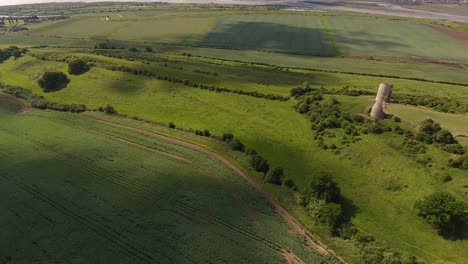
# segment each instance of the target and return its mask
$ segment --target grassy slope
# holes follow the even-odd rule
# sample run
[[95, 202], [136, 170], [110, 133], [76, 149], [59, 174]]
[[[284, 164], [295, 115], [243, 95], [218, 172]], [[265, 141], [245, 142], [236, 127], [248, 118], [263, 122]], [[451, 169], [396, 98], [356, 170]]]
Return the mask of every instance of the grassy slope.
[[[144, 262], [153, 258], [162, 263], [185, 263], [209, 261], [247, 263], [282, 263], [282, 256], [267, 245], [247, 236], [243, 232], [273, 241], [291, 249], [307, 263], [316, 263], [320, 258], [302, 247], [300, 241], [290, 233], [265, 200], [239, 176], [200, 153], [159, 140], [103, 125], [75, 115], [42, 111], [34, 111], [25, 115], [10, 115], [1, 108], [0, 118], [7, 123], [0, 126], [0, 165], [0, 188], [5, 197], [0, 202], [3, 213], [0, 255], [16, 258], [26, 256], [49, 257], [76, 262], [97, 263], [107, 262], [136, 263], [141, 256]], [[111, 133], [144, 145], [181, 156], [191, 161], [193, 166], [129, 145], [103, 135], [90, 132], [88, 129]], [[218, 219], [222, 224], [205, 219], [201, 214], [207, 214]], [[229, 224], [238, 229], [227, 228], [224, 224]]]
[[[415, 162], [403, 157], [387, 145], [385, 138], [368, 136], [362, 143], [353, 145], [348, 159], [342, 159], [319, 149], [313, 141], [308, 121], [299, 116], [292, 108], [292, 102], [277, 102], [230, 94], [220, 94], [179, 86], [170, 83], [94, 68], [83, 76], [73, 77], [69, 87], [59, 92], [43, 95], [49, 99], [61, 102], [79, 102], [94, 107], [110, 102], [121, 112], [164, 122], [174, 121], [177, 125], [199, 129], [208, 129], [217, 134], [232, 132], [249, 146], [256, 149], [272, 163], [283, 166], [289, 176], [293, 178], [299, 186], [303, 186], [313, 172], [320, 168], [328, 170], [335, 174], [346, 197], [351, 200], [359, 209], [353, 221], [361, 228], [384, 240], [390, 241], [392, 245], [433, 261], [443, 259], [459, 262], [466, 257], [463, 252], [467, 242], [442, 240], [432, 229], [417, 218], [412, 208], [414, 200], [439, 188], [441, 184], [433, 184], [424, 168], [415, 166]], [[10, 61], [0, 66], [7, 74], [3, 74], [0, 78], [3, 82], [19, 85], [32, 89], [35, 93], [41, 93], [31, 76], [44, 68], [40, 63], [21, 64], [22, 59], [17, 62]], [[384, 181], [397, 173], [408, 185], [408, 189], [400, 193], [388, 193], [383, 190]], [[300, 218], [314, 229], [310, 222], [292, 203], [291, 199], [278, 192], [278, 197]], [[455, 173], [453, 182], [448, 185], [449, 190], [455, 190], [460, 195], [465, 195], [459, 191], [465, 180], [459, 173]], [[54, 66], [64, 70], [65, 65], [58, 63], [47, 63]], [[368, 163], [363, 157], [380, 157]], [[394, 164], [402, 164], [398, 172], [394, 168]], [[401, 237], [405, 237], [409, 244], [401, 243]], [[338, 247], [342, 244], [338, 241], [332, 241]], [[383, 151], [387, 155], [377, 155]], [[272, 187], [272, 193], [277, 191]], [[14, 68], [20, 66], [21, 70]]]

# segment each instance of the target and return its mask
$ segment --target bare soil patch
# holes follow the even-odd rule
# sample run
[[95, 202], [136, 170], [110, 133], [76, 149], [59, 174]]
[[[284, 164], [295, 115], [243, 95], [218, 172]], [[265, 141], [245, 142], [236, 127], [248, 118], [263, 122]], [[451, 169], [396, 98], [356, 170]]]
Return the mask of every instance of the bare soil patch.
[[0, 94], [0, 100], [6, 101], [18, 108], [18, 114], [23, 114], [29, 112], [32, 108], [29, 106], [12, 97], [7, 96], [2, 94]]
[[462, 42], [467, 43], [468, 43], [468, 32], [464, 31], [459, 31], [455, 30], [440, 26], [434, 25], [427, 25], [427, 26], [436, 31], [455, 39]]

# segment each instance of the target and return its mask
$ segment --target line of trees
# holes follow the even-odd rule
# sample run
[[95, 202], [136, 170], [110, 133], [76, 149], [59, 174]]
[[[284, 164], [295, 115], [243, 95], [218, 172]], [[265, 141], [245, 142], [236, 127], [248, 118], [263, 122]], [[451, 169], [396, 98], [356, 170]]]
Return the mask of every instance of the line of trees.
[[19, 87], [7, 86], [0, 83], [0, 89], [4, 92], [12, 95], [18, 98], [24, 99], [30, 103], [32, 107], [40, 109], [48, 109], [57, 111], [77, 113], [83, 112], [87, 110], [87, 107], [83, 104], [63, 104], [54, 102], [50, 102], [44, 99], [44, 97], [37, 95], [33, 93], [29, 90]]
[[0, 63], [1, 63], [6, 60], [7, 60], [12, 57], [15, 59], [17, 59], [28, 52], [28, 50], [24, 48], [21, 49], [15, 46], [11, 46], [11, 47], [4, 49], [0, 49]]
[[142, 76], [153, 77], [157, 79], [181, 84], [192, 87], [210, 91], [219, 92], [223, 92], [232, 93], [250, 96], [260, 98], [271, 100], [286, 101], [290, 98], [277, 95], [260, 93], [256, 91], [246, 91], [238, 89], [231, 89], [223, 87], [218, 87], [213, 85], [209, 85], [197, 83], [190, 80], [185, 80], [174, 77], [166, 76], [157, 74], [146, 70], [138, 69], [134, 69], [129, 67], [123, 66], [104, 66], [102, 67], [114, 71], [119, 71], [133, 74]]

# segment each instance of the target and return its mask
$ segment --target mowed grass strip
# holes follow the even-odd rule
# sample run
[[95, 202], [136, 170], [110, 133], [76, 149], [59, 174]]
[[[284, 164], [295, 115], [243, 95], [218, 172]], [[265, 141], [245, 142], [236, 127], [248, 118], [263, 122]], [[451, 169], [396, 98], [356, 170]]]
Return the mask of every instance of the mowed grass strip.
[[308, 54], [328, 56], [333, 55], [333, 49], [327, 42], [326, 36], [322, 30], [319, 18], [314, 16], [280, 15], [259, 15], [253, 16], [239, 15], [225, 16], [216, 18], [213, 29], [205, 35], [199, 43], [200, 45], [224, 47], [238, 49], [257, 49]]

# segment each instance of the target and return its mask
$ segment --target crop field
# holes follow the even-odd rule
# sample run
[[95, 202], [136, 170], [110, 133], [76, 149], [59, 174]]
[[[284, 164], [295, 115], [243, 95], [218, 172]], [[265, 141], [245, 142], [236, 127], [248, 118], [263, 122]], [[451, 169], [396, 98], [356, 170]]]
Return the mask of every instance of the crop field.
[[220, 263], [234, 261], [238, 263], [283, 263], [282, 250], [289, 249], [307, 263], [320, 261], [320, 257], [302, 246], [300, 239], [288, 232], [287, 228], [264, 199], [237, 174], [203, 154], [162, 140], [67, 114], [34, 111], [24, 115], [13, 115], [2, 103], [0, 113], [3, 122], [0, 126], [0, 189], [3, 195], [0, 205], [2, 209], [1, 220], [2, 226], [0, 255], [20, 261], [28, 261], [28, 257], [72, 263], [100, 263], [104, 262], [123, 263], [194, 263], [211, 262]]
[[210, 18], [184, 17], [171, 17], [164, 19], [133, 19], [132, 18], [122, 19], [114, 15], [114, 19], [106, 21], [105, 16], [99, 17], [79, 17], [67, 20], [54, 22], [40, 27], [32, 31], [32, 35], [56, 36], [74, 38], [87, 38], [104, 39], [109, 38], [117, 40], [146, 41], [154, 41], [177, 42], [196, 41], [198, 37], [208, 29], [210, 25]]
[[223, 47], [238, 49], [256, 49], [281, 51], [327, 56], [335, 55], [333, 49], [329, 44], [321, 25], [319, 17], [311, 16], [283, 15], [275, 15], [273, 16], [263, 15], [257, 16], [225, 16], [217, 18], [213, 29], [206, 34], [199, 44], [203, 45]]
[[437, 60], [442, 59], [468, 62], [468, 54], [464, 51], [466, 48], [466, 44], [436, 31], [425, 25], [412, 22], [356, 17], [346, 17], [334, 16], [327, 19], [330, 29], [336, 40], [339, 50], [344, 53], [364, 56], [377, 55], [403, 57], [413, 57], [431, 59]]

